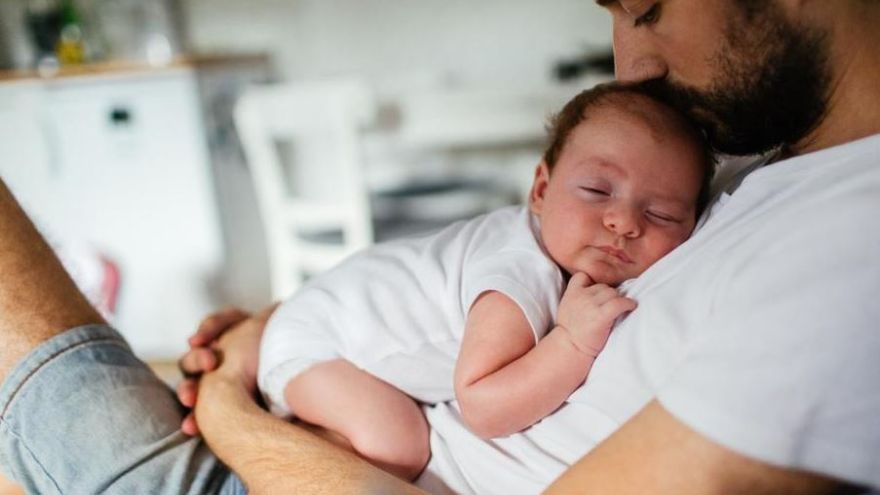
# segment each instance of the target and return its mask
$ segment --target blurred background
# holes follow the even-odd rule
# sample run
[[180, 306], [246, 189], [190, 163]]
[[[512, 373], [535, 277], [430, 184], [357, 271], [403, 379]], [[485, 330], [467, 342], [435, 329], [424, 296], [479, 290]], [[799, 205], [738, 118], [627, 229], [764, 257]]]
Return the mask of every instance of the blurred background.
[[369, 243], [435, 229], [452, 221], [523, 200], [542, 151], [546, 118], [579, 91], [611, 77], [610, 24], [604, 12], [588, 0], [275, 0], [0, 0], [0, 173], [92, 301], [116, 324], [140, 356], [155, 361], [175, 359], [203, 315], [228, 303], [254, 309], [290, 293], [307, 278]]

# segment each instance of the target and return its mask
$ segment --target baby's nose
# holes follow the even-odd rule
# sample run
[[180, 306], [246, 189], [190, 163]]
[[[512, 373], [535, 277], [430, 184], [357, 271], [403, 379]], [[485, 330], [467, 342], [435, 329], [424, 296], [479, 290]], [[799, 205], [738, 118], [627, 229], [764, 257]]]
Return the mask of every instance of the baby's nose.
[[619, 236], [632, 238], [637, 236], [641, 233], [640, 224], [637, 213], [631, 208], [615, 208], [607, 210], [604, 219], [604, 223], [605, 227]]

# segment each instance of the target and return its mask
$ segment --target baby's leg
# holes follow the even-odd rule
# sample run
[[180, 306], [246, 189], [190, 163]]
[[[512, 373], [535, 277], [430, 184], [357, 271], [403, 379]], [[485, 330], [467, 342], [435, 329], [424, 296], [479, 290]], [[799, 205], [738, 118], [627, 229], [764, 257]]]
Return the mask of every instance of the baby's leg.
[[296, 416], [302, 420], [339, 433], [345, 437], [357, 453], [375, 465], [403, 479], [412, 480], [422, 471], [430, 456], [428, 425], [424, 416], [415, 401], [391, 385], [356, 367], [348, 361], [339, 359], [319, 364], [307, 370], [289, 382], [285, 389], [285, 399]]

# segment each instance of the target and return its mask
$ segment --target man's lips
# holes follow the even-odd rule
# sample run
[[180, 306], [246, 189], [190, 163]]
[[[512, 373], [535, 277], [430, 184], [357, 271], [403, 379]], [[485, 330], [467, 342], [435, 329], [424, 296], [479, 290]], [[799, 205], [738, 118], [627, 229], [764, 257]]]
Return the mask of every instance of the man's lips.
[[619, 260], [624, 263], [631, 264], [635, 262], [622, 250], [609, 246], [600, 246], [596, 249], [598, 249], [615, 258]]

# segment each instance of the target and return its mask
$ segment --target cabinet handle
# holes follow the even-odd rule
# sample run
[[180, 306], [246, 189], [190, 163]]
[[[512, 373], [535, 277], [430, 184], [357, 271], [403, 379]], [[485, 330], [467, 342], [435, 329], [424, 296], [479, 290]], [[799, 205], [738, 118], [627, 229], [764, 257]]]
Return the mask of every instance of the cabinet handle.
[[112, 124], [116, 126], [126, 126], [131, 124], [132, 118], [132, 112], [128, 108], [120, 107], [115, 107], [110, 110], [109, 119]]

